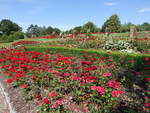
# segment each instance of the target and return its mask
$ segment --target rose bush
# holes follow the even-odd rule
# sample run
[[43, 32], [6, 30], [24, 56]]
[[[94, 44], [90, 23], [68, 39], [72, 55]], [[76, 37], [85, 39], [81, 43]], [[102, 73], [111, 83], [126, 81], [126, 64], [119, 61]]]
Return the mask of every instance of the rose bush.
[[[121, 65], [126, 66], [121, 63], [117, 64], [114, 60], [112, 56], [106, 56], [100, 57], [96, 54], [92, 54], [94, 56], [88, 55], [85, 51], [83, 57], [65, 56], [58, 54], [53, 54], [50, 52], [45, 53], [41, 52], [31, 51], [27, 51], [16, 49], [9, 49], [0, 51], [0, 60], [1, 68], [8, 76], [6, 83], [12, 84], [18, 87], [22, 87], [22, 91], [25, 91], [24, 95], [27, 100], [33, 100], [35, 97], [39, 102], [41, 106], [39, 110], [40, 113], [59, 112], [57, 111], [63, 112], [70, 111], [67, 106], [65, 99], [67, 95], [71, 95], [71, 101], [77, 105], [81, 105], [80, 111], [85, 112], [102, 112], [106, 113], [111, 111], [118, 103], [118, 98], [126, 93], [125, 88], [122, 84], [122, 80], [118, 81], [117, 77], [115, 76], [117, 72], [116, 68]], [[134, 64], [131, 63], [127, 65], [129, 67]], [[87, 103], [85, 107], [82, 103]], [[27, 95], [32, 94], [33, 95]]]

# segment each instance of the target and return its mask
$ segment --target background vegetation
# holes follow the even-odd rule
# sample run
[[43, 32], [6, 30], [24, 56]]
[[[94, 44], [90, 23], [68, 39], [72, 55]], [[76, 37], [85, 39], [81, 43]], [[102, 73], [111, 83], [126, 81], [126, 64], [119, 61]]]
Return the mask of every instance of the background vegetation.
[[26, 32], [23, 32], [21, 27], [19, 25], [12, 21], [7, 19], [2, 19], [0, 22], [0, 42], [11, 42], [18, 39], [22, 39], [28, 37], [36, 37], [50, 35], [56, 35], [61, 34], [59, 35], [66, 34], [70, 34], [87, 33], [104, 32], [109, 32], [124, 33], [129, 32], [131, 27], [134, 26], [136, 27], [137, 31], [150, 31], [150, 24], [146, 22], [140, 25], [135, 25], [130, 22], [129, 23], [121, 24], [120, 20], [118, 15], [114, 14], [106, 20], [102, 26], [103, 27], [97, 27], [94, 23], [89, 21], [83, 25], [75, 27], [69, 30], [63, 31], [59, 30], [61, 29], [51, 27], [51, 26], [46, 27], [44, 26], [41, 27], [41, 26], [31, 24], [27, 29]]

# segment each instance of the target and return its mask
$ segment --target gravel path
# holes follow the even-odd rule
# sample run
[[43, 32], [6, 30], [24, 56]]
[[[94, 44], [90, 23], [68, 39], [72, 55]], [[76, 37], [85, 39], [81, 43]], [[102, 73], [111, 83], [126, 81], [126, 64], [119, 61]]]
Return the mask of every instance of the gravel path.
[[4, 87], [0, 82], [0, 113], [16, 113], [13, 109], [10, 103], [10, 100], [7, 93], [5, 92]]
[[[0, 86], [0, 113], [10, 113], [9, 106], [8, 105], [2, 88], [2, 86]], [[1, 85], [1, 84], [0, 84]]]

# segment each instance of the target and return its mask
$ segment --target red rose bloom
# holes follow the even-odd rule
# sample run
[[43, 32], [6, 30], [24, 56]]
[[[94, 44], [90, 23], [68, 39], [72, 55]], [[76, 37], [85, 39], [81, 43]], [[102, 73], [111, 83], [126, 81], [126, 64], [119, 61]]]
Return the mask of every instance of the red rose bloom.
[[106, 72], [102, 74], [104, 75], [102, 76], [108, 77], [112, 75], [111, 73], [107, 72]]
[[57, 104], [62, 105], [62, 99], [58, 100], [57, 99]]
[[78, 80], [78, 76], [74, 75], [73, 77], [72, 75], [72, 80]]
[[12, 83], [13, 81], [13, 79], [9, 79], [8, 78], [7, 83]]
[[105, 88], [100, 86], [91, 86], [92, 91], [93, 90], [97, 90], [102, 96], [105, 92]]
[[28, 87], [27, 84], [23, 84], [22, 87], [23, 88], [27, 88]]
[[114, 97], [118, 97], [119, 96], [119, 92], [115, 90], [113, 90], [112, 93]]
[[46, 104], [51, 104], [51, 101], [47, 98], [45, 98], [43, 102]]
[[52, 97], [56, 98], [57, 97], [57, 93], [55, 92], [50, 92], [49, 96], [47, 97]]

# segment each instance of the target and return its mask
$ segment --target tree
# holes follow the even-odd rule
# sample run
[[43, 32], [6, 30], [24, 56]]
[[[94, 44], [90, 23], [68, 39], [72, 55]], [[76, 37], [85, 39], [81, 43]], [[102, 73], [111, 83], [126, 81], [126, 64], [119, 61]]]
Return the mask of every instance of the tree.
[[56, 34], [60, 34], [61, 30], [57, 28], [53, 28], [53, 32]]
[[150, 24], [146, 22], [138, 26], [138, 29], [141, 31], [150, 31]]
[[39, 33], [40, 31], [39, 35], [41, 36], [43, 36], [47, 35], [46, 29], [47, 31], [47, 29], [44, 25], [43, 27], [39, 27]]
[[46, 34], [51, 35], [53, 32], [53, 27], [49, 26], [48, 28], [47, 26], [46, 33]]
[[120, 29], [120, 32], [130, 32], [130, 28], [133, 26], [136, 26], [130, 22], [126, 24], [123, 24]]
[[95, 32], [97, 28], [95, 24], [92, 22], [87, 22], [87, 23], [83, 25], [82, 30], [82, 32], [86, 33], [89, 32]]
[[18, 31], [22, 31], [22, 29], [19, 25], [15, 23], [10, 20], [6, 19], [4, 19], [0, 21], [0, 32], [3, 34], [8, 35], [13, 34], [13, 33]]
[[82, 27], [83, 26], [78, 26], [73, 29], [76, 33], [81, 33]]
[[40, 27], [37, 26], [39, 25], [35, 25], [31, 24], [27, 29], [27, 33], [26, 31], [27, 36], [31, 37], [35, 37], [40, 36]]
[[111, 16], [111, 18], [110, 16], [108, 20], [106, 20], [106, 21], [102, 27], [102, 32], [120, 32], [121, 25], [118, 15], [115, 14]]
[[73, 29], [69, 29], [71, 30], [67, 30], [66, 29], [65, 34], [72, 34], [73, 33]]

